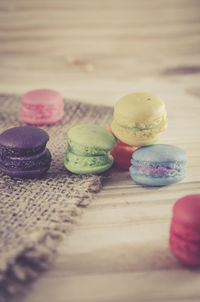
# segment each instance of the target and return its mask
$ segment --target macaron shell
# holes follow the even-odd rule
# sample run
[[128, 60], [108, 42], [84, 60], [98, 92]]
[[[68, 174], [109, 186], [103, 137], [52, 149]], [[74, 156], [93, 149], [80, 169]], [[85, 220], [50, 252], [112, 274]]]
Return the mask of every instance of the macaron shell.
[[181, 198], [177, 200], [173, 208], [173, 217], [171, 223], [170, 233], [173, 233], [181, 238], [181, 239], [190, 241], [196, 243], [200, 243], [200, 194], [191, 194], [193, 195], [188, 195]]
[[188, 156], [186, 152], [182, 149], [178, 147], [173, 145], [163, 144], [157, 144], [153, 145], [141, 148], [134, 152], [133, 159], [135, 161], [143, 161], [151, 163], [154, 162], [164, 164], [165, 162], [168, 166], [169, 163], [174, 163], [176, 167], [178, 163], [186, 163], [188, 159]]
[[19, 178], [26, 179], [30, 178], [31, 179], [39, 177], [43, 175], [49, 170], [50, 166], [50, 163], [49, 165], [41, 169], [35, 169], [31, 171], [26, 171], [22, 170], [16, 171], [3, 168], [1, 168], [2, 173], [9, 176], [13, 178]]
[[166, 111], [164, 102], [158, 97], [152, 94], [144, 92], [137, 92], [139, 93], [134, 93], [127, 95], [123, 97], [115, 104], [114, 111], [114, 119], [119, 125], [129, 127], [135, 127], [144, 128], [148, 126], [156, 126], [160, 123], [163, 118], [166, 118]]
[[31, 150], [39, 148], [45, 148], [46, 144], [49, 139], [49, 135], [43, 130], [39, 128], [35, 127], [27, 126], [23, 126], [21, 127], [15, 127], [8, 129], [1, 134], [0, 137], [0, 146], [5, 147], [10, 149], [25, 150]]
[[130, 171], [130, 175], [134, 182], [135, 182], [138, 184], [146, 186], [162, 186], [169, 185], [174, 183], [179, 182], [184, 179], [185, 175], [185, 173], [181, 175], [171, 176], [166, 176], [164, 173], [163, 176], [157, 177], [140, 173], [138, 173], [137, 169], [136, 171], [132, 165], [129, 170]]
[[[90, 157], [81, 158], [78, 156], [76, 158], [80, 160], [77, 162], [77, 165], [74, 161], [68, 160], [70, 159], [66, 157], [64, 161], [64, 164], [67, 169], [71, 172], [77, 174], [99, 174], [104, 172], [110, 168], [113, 164], [114, 160], [112, 156], [110, 154], [107, 161], [107, 163], [100, 165], [95, 165], [95, 160], [92, 166], [91, 162], [87, 162]], [[84, 161], [84, 165], [80, 162], [82, 162]], [[82, 160], [83, 158], [83, 161]]]
[[113, 134], [108, 131], [107, 129], [94, 124], [81, 124], [71, 128], [68, 132], [68, 139], [72, 142], [78, 145], [83, 146], [89, 149], [96, 149], [103, 150], [108, 152], [114, 148], [117, 144], [116, 138], [115, 138]]
[[38, 105], [45, 106], [55, 106], [55, 103], [61, 105], [63, 105], [63, 101], [62, 97], [59, 92], [56, 91], [51, 89], [36, 89], [38, 90], [33, 90], [26, 93], [21, 97], [22, 104], [31, 105], [29, 106], [34, 106], [33, 109], [37, 108]]
[[193, 243], [185, 240], [183, 240], [177, 236], [173, 233], [171, 233], [169, 242], [170, 248], [173, 254], [182, 262], [187, 265], [196, 267], [198, 266], [199, 268], [200, 264], [200, 244]]
[[173, 221], [175, 221], [177, 225], [178, 224], [184, 225], [186, 227], [192, 228], [199, 231], [200, 233], [200, 194], [191, 194], [193, 195], [188, 195], [181, 198], [177, 200], [173, 208]]

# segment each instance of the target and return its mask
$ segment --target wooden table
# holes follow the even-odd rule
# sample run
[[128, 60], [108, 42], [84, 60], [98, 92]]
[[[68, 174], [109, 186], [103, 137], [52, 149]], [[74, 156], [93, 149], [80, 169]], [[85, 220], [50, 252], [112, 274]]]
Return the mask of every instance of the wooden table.
[[21, 93], [32, 88], [47, 87], [57, 89], [66, 97], [92, 103], [113, 105], [120, 96], [135, 91], [148, 91], [159, 95], [165, 100], [168, 112], [169, 127], [158, 142], [174, 144], [183, 148], [188, 152], [189, 157], [187, 177], [180, 183], [161, 188], [144, 188], [133, 183], [126, 172], [113, 171], [104, 188], [84, 214], [72, 233], [60, 245], [57, 258], [51, 270], [34, 283], [24, 302], [87, 302], [158, 301], [173, 302], [200, 301], [200, 271], [186, 269], [170, 254], [168, 246], [169, 227], [173, 205], [176, 199], [187, 194], [200, 193], [200, 39], [200, 0], [143, 0], [139, 1], [129, 0], [75, 0], [42, 1], [36, 0], [0, 0], [0, 93]]

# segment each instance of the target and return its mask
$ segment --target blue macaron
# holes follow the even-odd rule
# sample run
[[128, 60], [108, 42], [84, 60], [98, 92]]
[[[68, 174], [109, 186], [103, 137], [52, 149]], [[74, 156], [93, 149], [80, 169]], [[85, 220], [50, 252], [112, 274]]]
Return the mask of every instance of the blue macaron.
[[188, 158], [187, 153], [182, 149], [178, 147], [170, 145], [164, 144], [157, 144], [144, 147], [138, 149], [133, 153], [131, 161], [130, 174], [131, 178], [137, 183], [142, 185], [151, 186], [162, 186], [172, 184], [181, 181], [185, 177], [186, 173], [186, 165]]

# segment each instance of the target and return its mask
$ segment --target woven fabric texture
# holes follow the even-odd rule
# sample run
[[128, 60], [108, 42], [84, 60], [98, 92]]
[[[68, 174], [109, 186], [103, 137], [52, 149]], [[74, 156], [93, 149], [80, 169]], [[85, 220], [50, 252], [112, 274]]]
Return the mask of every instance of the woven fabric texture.
[[[0, 173], [0, 286], [0, 301], [6, 301], [20, 292], [28, 281], [33, 279], [42, 271], [48, 268], [55, 250], [55, 242], [60, 239], [62, 234], [70, 230], [70, 226], [75, 222], [78, 215], [82, 212], [81, 208], [88, 205], [93, 198], [94, 194], [100, 190], [102, 181], [102, 176], [88, 175], [74, 175], [67, 171], [63, 164], [67, 143], [67, 130], [76, 124], [92, 122], [107, 127], [110, 123], [112, 116], [112, 109], [104, 106], [94, 106], [73, 101], [65, 101], [65, 115], [61, 122], [50, 126], [42, 126], [41, 128], [48, 132], [50, 139], [47, 145], [52, 155], [52, 161], [51, 166], [46, 175], [38, 179], [30, 180], [13, 179]], [[0, 132], [12, 127], [26, 125], [19, 118], [20, 97], [13, 95], [0, 95]]]

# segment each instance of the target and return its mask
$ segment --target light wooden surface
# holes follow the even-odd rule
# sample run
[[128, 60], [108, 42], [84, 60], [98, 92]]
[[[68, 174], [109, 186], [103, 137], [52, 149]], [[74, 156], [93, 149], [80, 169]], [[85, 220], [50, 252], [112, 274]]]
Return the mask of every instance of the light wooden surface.
[[120, 96], [132, 91], [148, 91], [159, 95], [165, 100], [168, 112], [169, 128], [162, 136], [159, 142], [164, 143], [175, 144], [185, 149], [189, 156], [187, 177], [180, 183], [161, 188], [146, 188], [134, 184], [127, 173], [114, 170], [104, 188], [86, 211], [70, 236], [63, 241], [58, 250], [58, 256], [51, 270], [33, 284], [24, 302], [85, 302], [158, 301], [173, 302], [200, 301], [200, 271], [187, 269], [180, 265], [170, 253], [168, 247], [169, 227], [172, 207], [175, 200], [183, 195], [200, 192], [200, 87], [200, 0], [143, 0], [139, 1], [129, 0], [77, 0], [53, 1], [0, 0], [0, 93], [22, 93], [32, 88], [47, 87], [57, 89], [66, 97], [92, 103], [113, 105]]

